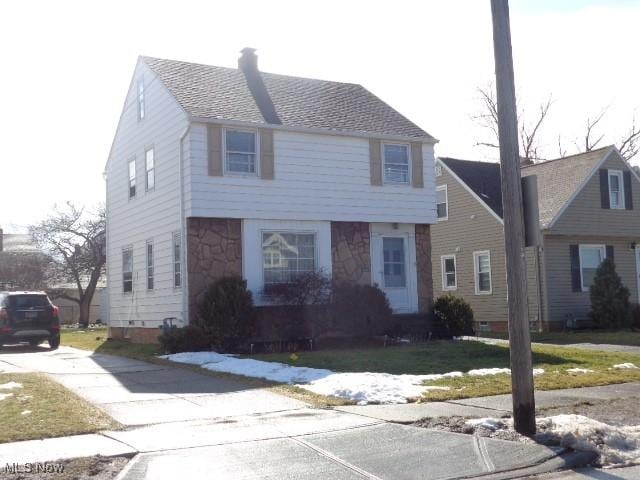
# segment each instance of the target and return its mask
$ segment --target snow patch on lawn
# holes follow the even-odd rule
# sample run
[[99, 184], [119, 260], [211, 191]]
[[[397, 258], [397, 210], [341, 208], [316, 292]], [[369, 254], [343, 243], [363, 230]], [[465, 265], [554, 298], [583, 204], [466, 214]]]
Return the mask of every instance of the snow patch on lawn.
[[0, 389], [7, 389], [22, 388], [22, 384], [15, 382], [11, 381], [11, 382], [0, 384]]
[[590, 369], [578, 368], [571, 368], [566, 370], [569, 373], [591, 373], [594, 371]]
[[12, 396], [13, 396], [13, 393], [0, 393], [0, 401]]
[[25, 410], [21, 412], [21, 416], [22, 414], [23, 416], [31, 414], [33, 412], [30, 410]]
[[[468, 371], [468, 375], [475, 376], [486, 376], [491, 375], [506, 374], [510, 375], [511, 373], [510, 368], [485, 368], [483, 369], [475, 369]], [[533, 368], [532, 372], [534, 376], [539, 375], [544, 373], [544, 369], [538, 368]]]
[[640, 368], [635, 365], [636, 364], [630, 363], [624, 363], [620, 364], [617, 364], [613, 366], [614, 368], [619, 369], [635, 369]]

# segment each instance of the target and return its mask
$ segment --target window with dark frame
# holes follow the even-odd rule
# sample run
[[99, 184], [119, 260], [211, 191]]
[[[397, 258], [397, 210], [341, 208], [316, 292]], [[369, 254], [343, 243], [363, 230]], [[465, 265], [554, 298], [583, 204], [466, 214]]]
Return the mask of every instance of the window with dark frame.
[[153, 244], [151, 241], [147, 241], [146, 247], [147, 277], [147, 290], [154, 290], [154, 259]]
[[181, 287], [181, 278], [182, 280], [181, 271], [181, 237], [179, 233], [173, 234], [173, 270], [174, 282], [173, 284], [175, 288]]

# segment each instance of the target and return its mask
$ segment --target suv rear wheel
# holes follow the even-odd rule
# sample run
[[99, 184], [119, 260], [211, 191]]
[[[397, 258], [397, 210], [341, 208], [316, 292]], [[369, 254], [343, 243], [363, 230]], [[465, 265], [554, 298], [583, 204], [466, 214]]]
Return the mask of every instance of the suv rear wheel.
[[57, 335], [49, 338], [48, 342], [51, 350], [55, 350], [59, 347], [60, 343], [60, 337], [61, 336]]

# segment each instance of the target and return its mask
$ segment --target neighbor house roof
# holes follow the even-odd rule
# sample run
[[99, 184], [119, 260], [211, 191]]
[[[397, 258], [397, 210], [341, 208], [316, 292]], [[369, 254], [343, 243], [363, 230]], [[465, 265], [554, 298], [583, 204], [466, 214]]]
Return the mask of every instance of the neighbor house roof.
[[2, 233], [2, 251], [14, 253], [41, 253], [32, 238], [29, 234], [10, 234]]
[[[521, 173], [523, 177], [537, 175], [538, 193], [538, 203], [541, 228], [547, 228], [575, 193], [593, 173], [596, 167], [611, 150], [613, 146], [608, 146], [593, 151], [522, 166]], [[494, 212], [502, 219], [503, 213], [501, 192], [500, 165], [496, 163], [462, 160], [444, 157], [439, 159], [463, 182]]]
[[155, 73], [186, 112], [193, 117], [260, 124], [278, 124], [290, 127], [329, 130], [333, 131], [433, 139], [429, 134], [360, 85], [259, 72], [276, 114], [275, 118], [265, 119], [242, 70], [147, 57], [142, 57], [143, 62]]

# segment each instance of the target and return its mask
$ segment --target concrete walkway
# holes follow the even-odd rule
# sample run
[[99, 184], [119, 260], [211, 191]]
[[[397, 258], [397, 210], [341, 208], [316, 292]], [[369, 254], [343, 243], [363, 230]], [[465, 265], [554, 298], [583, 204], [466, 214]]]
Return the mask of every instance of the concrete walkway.
[[[568, 344], [560, 344], [548, 343], [532, 342], [533, 345], [583, 349], [602, 351], [627, 353], [640, 355], [640, 346], [619, 345], [609, 344], [580, 343]], [[466, 340], [478, 341], [483, 343], [492, 344], [508, 344], [508, 340], [485, 337], [466, 336], [462, 338]]]

